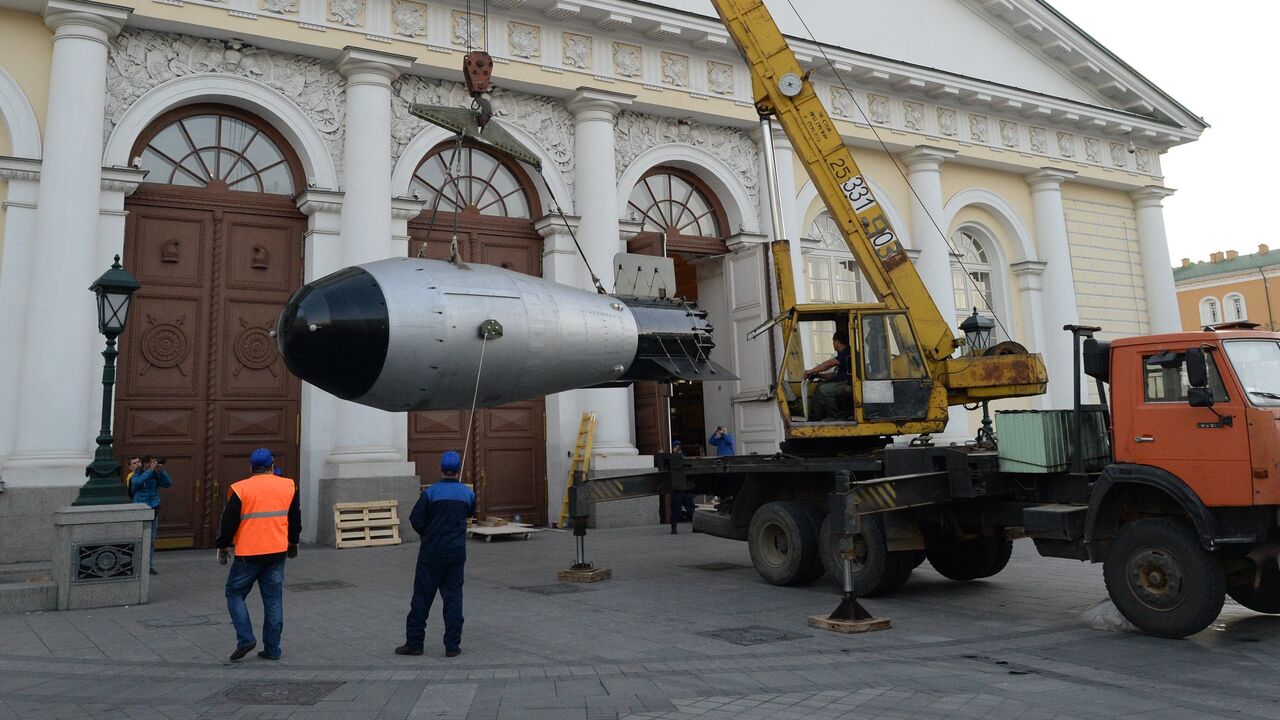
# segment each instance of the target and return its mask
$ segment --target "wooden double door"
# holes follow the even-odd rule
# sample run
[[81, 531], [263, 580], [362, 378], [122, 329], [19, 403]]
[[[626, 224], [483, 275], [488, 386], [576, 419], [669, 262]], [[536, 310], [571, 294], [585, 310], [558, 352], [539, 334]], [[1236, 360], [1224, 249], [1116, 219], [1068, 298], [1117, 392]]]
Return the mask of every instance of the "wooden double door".
[[[464, 451], [469, 419], [473, 428], [465, 460], [462, 481], [475, 486], [479, 514], [509, 518], [519, 514], [522, 521], [542, 525], [547, 524], [545, 401], [539, 398], [476, 411], [472, 419], [470, 409], [411, 413], [409, 423], [408, 453], [424, 486], [438, 479], [440, 455], [447, 450]], [[460, 255], [464, 261], [490, 265], [540, 277], [542, 240], [527, 220], [491, 219], [466, 214], [457, 232]], [[448, 259], [450, 252], [451, 220], [438, 220], [433, 228], [424, 220], [410, 222], [410, 256], [416, 256], [425, 241], [427, 258]], [[501, 346], [488, 348], [493, 352], [506, 352]]]
[[284, 473], [297, 478], [300, 382], [288, 372], [270, 334], [289, 295], [303, 282], [302, 251], [306, 222], [288, 197], [146, 184], [128, 200], [124, 265], [141, 281], [120, 346], [115, 428], [119, 457], [148, 454], [165, 458], [174, 487], [160, 492], [159, 547], [212, 547], [216, 534], [228, 486], [249, 474], [248, 456], [257, 446], [271, 449]]

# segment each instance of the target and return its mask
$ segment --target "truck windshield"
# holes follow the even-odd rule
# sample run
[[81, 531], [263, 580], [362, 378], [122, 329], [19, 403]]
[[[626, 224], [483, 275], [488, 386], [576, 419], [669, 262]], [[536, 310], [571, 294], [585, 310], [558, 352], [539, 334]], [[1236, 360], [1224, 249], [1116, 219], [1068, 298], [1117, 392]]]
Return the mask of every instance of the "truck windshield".
[[1269, 407], [1280, 406], [1280, 343], [1269, 340], [1240, 340], [1225, 343], [1226, 352], [1236, 372], [1251, 403], [1256, 406]]

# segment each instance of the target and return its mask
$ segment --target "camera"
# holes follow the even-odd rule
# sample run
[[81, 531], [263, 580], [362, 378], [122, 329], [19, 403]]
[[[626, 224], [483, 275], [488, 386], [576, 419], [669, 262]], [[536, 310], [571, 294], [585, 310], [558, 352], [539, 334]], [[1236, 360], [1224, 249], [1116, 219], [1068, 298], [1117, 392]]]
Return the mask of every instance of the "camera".
[[165, 465], [166, 463], [166, 459], [167, 458], [159, 457], [154, 460], [156, 461], [157, 465]]

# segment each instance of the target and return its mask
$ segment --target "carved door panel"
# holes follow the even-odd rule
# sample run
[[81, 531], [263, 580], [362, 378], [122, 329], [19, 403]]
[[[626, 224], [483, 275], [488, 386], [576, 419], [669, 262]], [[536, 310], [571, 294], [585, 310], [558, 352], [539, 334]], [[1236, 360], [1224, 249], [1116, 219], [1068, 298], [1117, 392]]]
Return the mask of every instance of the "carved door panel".
[[306, 222], [283, 200], [226, 211], [206, 193], [200, 196], [169, 190], [143, 190], [128, 202], [125, 262], [142, 282], [122, 344], [117, 403], [118, 450], [121, 456], [149, 454], [165, 457], [174, 486], [161, 492], [160, 547], [207, 547], [213, 544], [227, 487], [247, 474], [247, 456], [256, 447], [270, 447], [285, 470], [296, 470], [299, 384], [285, 369], [269, 332], [287, 297], [302, 281], [300, 250]]
[[[545, 402], [542, 398], [476, 411], [462, 480], [475, 485], [479, 512], [510, 518], [517, 513], [525, 523], [546, 524], [546, 473]], [[540, 277], [542, 240], [527, 223], [493, 223], [491, 227], [474, 220], [458, 232], [460, 253], [465, 261], [493, 265]], [[424, 485], [438, 479], [440, 454], [447, 449], [463, 450], [470, 410], [413, 413], [410, 419], [409, 452]], [[426, 256], [435, 259], [447, 259], [452, 229], [448, 223], [437, 223], [430, 233]], [[410, 224], [410, 255], [416, 255], [427, 235], [427, 224], [416, 221]]]

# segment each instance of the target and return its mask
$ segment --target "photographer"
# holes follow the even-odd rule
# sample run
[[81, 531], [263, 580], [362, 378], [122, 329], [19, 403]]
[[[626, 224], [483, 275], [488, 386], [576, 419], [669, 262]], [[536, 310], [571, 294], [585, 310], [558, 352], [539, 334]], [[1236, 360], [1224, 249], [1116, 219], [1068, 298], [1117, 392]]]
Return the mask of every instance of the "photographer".
[[132, 474], [130, 482], [131, 494], [134, 502], [145, 504], [154, 510], [150, 559], [150, 573], [154, 575], [158, 574], [154, 561], [158, 522], [158, 514], [160, 505], [159, 488], [168, 488], [172, 486], [172, 481], [164, 468], [165, 458], [152, 458], [149, 454], [142, 457], [140, 469]]
[[717, 426], [715, 430], [708, 439], [709, 444], [715, 448], [715, 454], [718, 456], [731, 456], [736, 454], [736, 447], [734, 436], [726, 430], [725, 426]]

